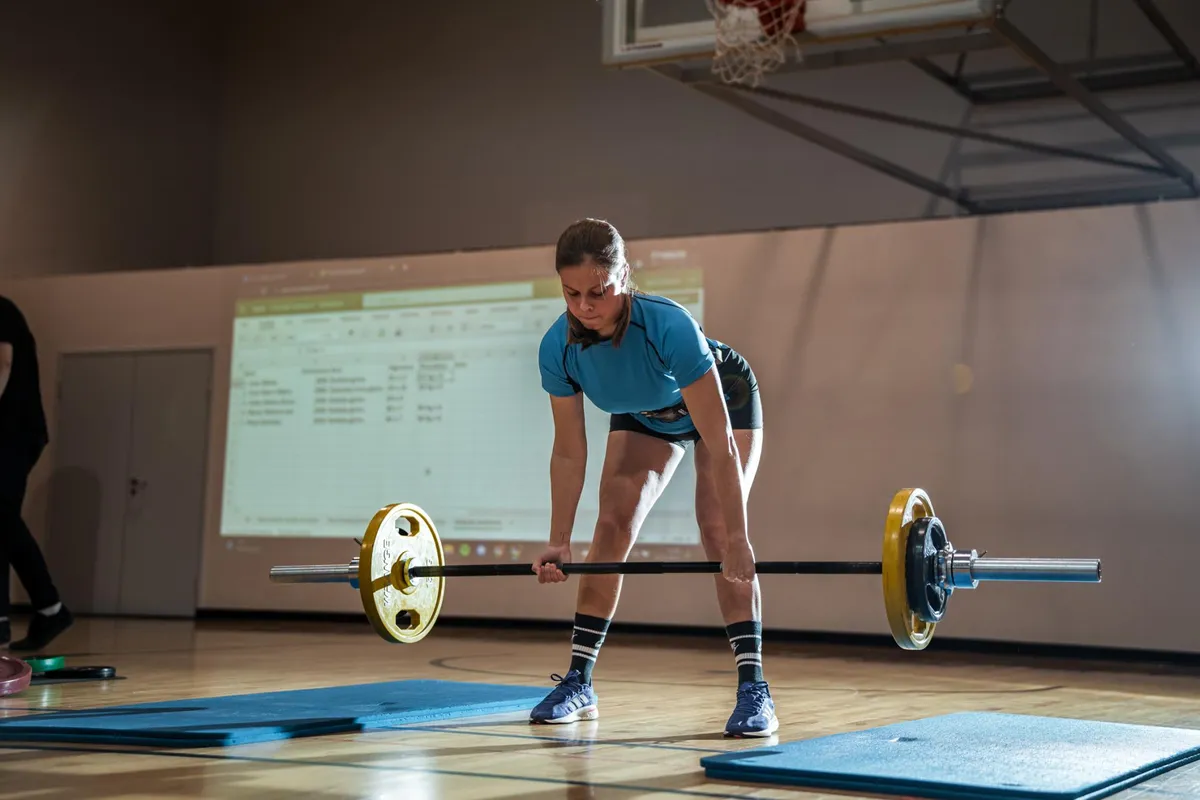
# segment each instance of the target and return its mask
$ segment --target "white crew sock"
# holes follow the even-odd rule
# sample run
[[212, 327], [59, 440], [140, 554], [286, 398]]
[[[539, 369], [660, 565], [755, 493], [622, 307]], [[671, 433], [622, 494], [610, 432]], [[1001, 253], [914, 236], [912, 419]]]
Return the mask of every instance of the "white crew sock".
[[39, 614], [46, 616], [52, 616], [58, 613], [62, 607], [62, 603], [58, 602], [52, 606], [39, 610]]

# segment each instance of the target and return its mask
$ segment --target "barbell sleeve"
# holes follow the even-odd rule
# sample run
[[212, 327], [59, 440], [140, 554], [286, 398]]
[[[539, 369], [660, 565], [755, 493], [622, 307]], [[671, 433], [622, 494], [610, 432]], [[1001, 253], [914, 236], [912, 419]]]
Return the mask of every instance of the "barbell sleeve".
[[358, 559], [354, 559], [348, 564], [343, 564], [279, 566], [272, 567], [270, 571], [270, 581], [277, 583], [345, 583], [357, 581], [358, 572]]
[[947, 583], [955, 588], [972, 588], [973, 582], [1068, 582], [1101, 583], [1101, 561], [1094, 559], [1029, 558], [993, 558], [975, 557], [972, 552], [957, 551], [948, 560]]

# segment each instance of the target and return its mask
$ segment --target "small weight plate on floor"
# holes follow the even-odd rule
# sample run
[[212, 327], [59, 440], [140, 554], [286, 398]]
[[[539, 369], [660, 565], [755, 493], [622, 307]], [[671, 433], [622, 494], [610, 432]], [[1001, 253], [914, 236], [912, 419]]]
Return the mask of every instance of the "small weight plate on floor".
[[24, 659], [29, 665], [35, 674], [39, 674], [54, 670], [62, 669], [65, 665], [65, 657], [61, 656], [45, 656], [39, 655], [29, 657]]
[[115, 677], [117, 671], [111, 666], [78, 666], [60, 668], [36, 675], [33, 682], [38, 682], [39, 680], [70, 681], [106, 680]]
[[32, 676], [32, 670], [26, 662], [16, 658], [0, 655], [0, 697], [19, 693], [29, 687]]

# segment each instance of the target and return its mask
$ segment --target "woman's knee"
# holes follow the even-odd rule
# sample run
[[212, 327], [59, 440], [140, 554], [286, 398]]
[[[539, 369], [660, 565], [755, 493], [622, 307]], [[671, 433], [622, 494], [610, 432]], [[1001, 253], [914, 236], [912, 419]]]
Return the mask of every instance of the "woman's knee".
[[728, 548], [728, 531], [724, 520], [718, 517], [698, 515], [697, 520], [700, 532], [701, 541], [707, 560], [722, 560]]
[[631, 521], [608, 515], [603, 515], [598, 519], [594, 532], [593, 539], [589, 552], [590, 559], [599, 561], [624, 560], [632, 548], [634, 539]]
[[600, 492], [600, 511], [593, 538], [592, 551], [601, 550], [607, 557], [621, 558], [631, 549], [636, 533], [646, 480], [638, 476], [612, 475], [603, 480]]

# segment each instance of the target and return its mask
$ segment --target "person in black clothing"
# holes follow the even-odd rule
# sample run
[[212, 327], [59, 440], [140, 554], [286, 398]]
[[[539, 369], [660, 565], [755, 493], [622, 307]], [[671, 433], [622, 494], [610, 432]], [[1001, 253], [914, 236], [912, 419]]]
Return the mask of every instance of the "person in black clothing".
[[8, 297], [0, 296], [0, 650], [10, 643], [10, 564], [29, 594], [34, 611], [25, 639], [11, 643], [11, 650], [34, 652], [42, 649], [73, 623], [71, 612], [62, 604], [39, 546], [22, 518], [22, 509], [29, 475], [49, 440], [42, 401], [35, 340], [21, 311]]

